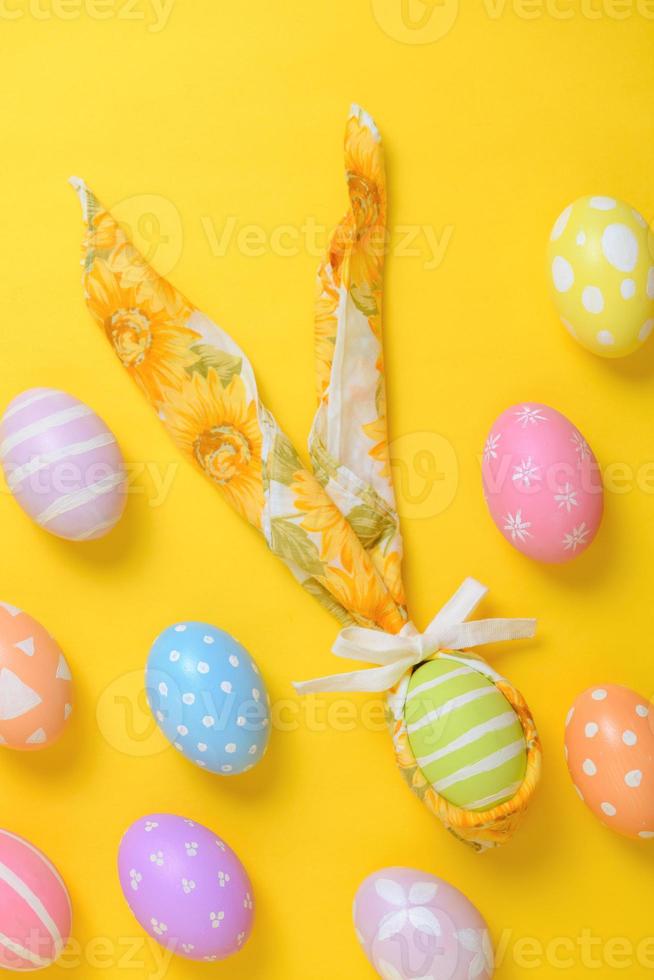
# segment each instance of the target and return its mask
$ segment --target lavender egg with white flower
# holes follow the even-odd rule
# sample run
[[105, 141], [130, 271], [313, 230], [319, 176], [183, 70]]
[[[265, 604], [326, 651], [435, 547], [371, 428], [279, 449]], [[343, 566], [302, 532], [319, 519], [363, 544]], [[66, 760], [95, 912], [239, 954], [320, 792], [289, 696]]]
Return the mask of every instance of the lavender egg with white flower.
[[154, 814], [136, 821], [125, 833], [119, 848], [118, 867], [121, 886], [128, 905], [141, 926], [158, 943], [175, 954], [190, 960], [211, 962], [224, 959], [240, 950], [251, 934], [254, 911], [253, 889], [248, 874], [237, 856], [219, 835], [191, 820], [168, 814]]
[[226, 632], [203, 622], [180, 622], [166, 629], [152, 645], [146, 668], [146, 688], [150, 707], [161, 730], [178, 751], [200, 768], [225, 776], [237, 775], [248, 771], [262, 758], [268, 745], [270, 730], [270, 702], [264, 681], [256, 664], [246, 649]]
[[479, 912], [461, 892], [446, 882], [432, 875], [408, 868], [392, 867], [371, 874], [358, 889], [354, 904], [354, 920], [357, 936], [372, 967], [383, 980], [409, 980], [416, 977], [432, 978], [436, 980], [490, 980], [494, 972], [493, 948], [487, 925]]

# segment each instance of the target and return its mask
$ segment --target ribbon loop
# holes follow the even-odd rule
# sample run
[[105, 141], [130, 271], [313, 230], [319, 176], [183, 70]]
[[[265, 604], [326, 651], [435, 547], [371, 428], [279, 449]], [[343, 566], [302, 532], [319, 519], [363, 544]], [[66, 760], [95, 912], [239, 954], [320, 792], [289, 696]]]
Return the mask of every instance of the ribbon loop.
[[349, 659], [356, 659], [380, 665], [386, 665], [394, 662], [410, 653], [420, 653], [422, 648], [419, 636], [386, 633], [382, 631], [355, 627], [348, 627], [341, 631], [334, 644], [332, 651], [336, 656]]
[[399, 634], [357, 627], [348, 627], [341, 631], [332, 649], [336, 656], [378, 665], [372, 669], [366, 669], [295, 683], [294, 687], [298, 694], [346, 692], [379, 693], [391, 689], [409, 671], [440, 650], [463, 650], [471, 647], [511, 640], [534, 637], [536, 627], [536, 619], [487, 619], [465, 622], [489, 590], [475, 580], [468, 578], [435, 617], [422, 635], [410, 624]]

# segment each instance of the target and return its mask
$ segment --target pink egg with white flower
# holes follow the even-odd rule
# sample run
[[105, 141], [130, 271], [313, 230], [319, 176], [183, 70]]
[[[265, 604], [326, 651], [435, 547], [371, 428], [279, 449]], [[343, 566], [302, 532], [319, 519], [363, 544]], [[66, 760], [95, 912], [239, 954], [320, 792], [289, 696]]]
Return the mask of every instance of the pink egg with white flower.
[[506, 410], [492, 426], [483, 451], [482, 472], [485, 498], [492, 518], [505, 539], [526, 556], [545, 563], [562, 564], [582, 554], [594, 540], [602, 520], [604, 501], [603, 483], [597, 459], [587, 441], [577, 427], [561, 413], [546, 405], [532, 402], [518, 404]]
[[450, 884], [430, 874], [407, 868], [391, 867], [377, 872], [369, 876], [360, 887], [355, 898], [353, 915], [356, 932], [365, 954], [378, 975], [386, 980], [412, 980], [417, 977], [431, 977], [435, 980], [490, 980], [494, 972], [493, 948], [487, 925], [480, 913], [464, 895]]

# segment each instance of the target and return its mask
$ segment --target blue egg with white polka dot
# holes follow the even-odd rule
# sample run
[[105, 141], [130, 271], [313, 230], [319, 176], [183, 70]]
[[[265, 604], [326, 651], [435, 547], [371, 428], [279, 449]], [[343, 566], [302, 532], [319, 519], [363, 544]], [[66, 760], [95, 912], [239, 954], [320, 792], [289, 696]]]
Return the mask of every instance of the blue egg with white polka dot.
[[202, 622], [180, 622], [166, 629], [152, 645], [146, 668], [146, 686], [149, 705], [161, 730], [174, 747], [196, 765], [217, 774], [229, 776], [247, 772], [261, 759], [267, 748], [270, 732], [270, 702], [264, 681], [256, 664], [245, 648], [226, 632]]

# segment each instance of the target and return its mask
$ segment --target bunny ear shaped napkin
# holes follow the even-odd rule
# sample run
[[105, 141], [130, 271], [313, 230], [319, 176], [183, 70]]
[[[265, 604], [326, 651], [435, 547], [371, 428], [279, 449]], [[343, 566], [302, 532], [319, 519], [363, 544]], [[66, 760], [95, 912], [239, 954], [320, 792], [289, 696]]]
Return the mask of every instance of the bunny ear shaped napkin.
[[468, 764], [445, 784], [483, 781], [489, 772], [514, 767], [524, 749], [524, 762], [517, 783], [465, 805], [444, 797], [423, 758], [417, 758], [411, 729], [425, 725], [406, 721], [412, 678], [428, 664], [449, 667], [444, 658], [472, 646], [533, 635], [533, 620], [465, 621], [486, 591], [469, 579], [422, 635], [409, 620], [401, 574], [402, 542], [390, 468], [382, 339], [382, 290], [386, 235], [386, 184], [381, 138], [370, 116], [355, 105], [346, 123], [345, 158], [350, 207], [333, 235], [318, 276], [315, 327], [318, 406], [309, 443], [310, 471], [260, 399], [251, 363], [232, 338], [154, 271], [82, 181], [71, 180], [81, 200], [86, 227], [82, 278], [88, 307], [123, 365], [151, 403], [178, 446], [214, 484], [232, 506], [263, 534], [270, 549], [282, 559], [300, 583], [338, 619], [343, 629], [334, 647], [335, 654], [375, 665], [371, 668], [295, 685], [302, 694], [319, 691], [389, 691], [389, 719], [397, 761], [411, 788], [456, 836], [480, 850], [506, 841], [515, 830], [534, 792], [540, 774], [541, 750], [530, 712], [519, 693], [480, 658], [469, 653], [455, 665], [457, 676], [469, 671], [509, 702], [501, 720], [487, 722], [496, 728], [513, 714], [519, 735], [496, 753]]

